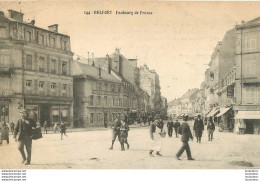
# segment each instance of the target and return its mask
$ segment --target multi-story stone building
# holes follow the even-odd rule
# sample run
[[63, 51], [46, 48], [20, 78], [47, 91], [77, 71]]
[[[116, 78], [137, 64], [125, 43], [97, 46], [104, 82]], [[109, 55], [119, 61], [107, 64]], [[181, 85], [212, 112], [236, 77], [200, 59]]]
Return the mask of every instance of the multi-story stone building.
[[172, 115], [172, 118], [175, 118], [181, 115], [182, 113], [181, 104], [181, 100], [179, 99], [175, 99], [171, 101], [168, 103], [168, 113], [171, 117]]
[[84, 125], [84, 127], [91, 126], [104, 126], [111, 125], [113, 120], [117, 117], [119, 117], [124, 113], [123, 96], [124, 92], [123, 88], [123, 84], [120, 79], [116, 78], [116, 77], [100, 68], [90, 65], [82, 63], [75, 61], [73, 69], [74, 85], [74, 98], [75, 102], [74, 107], [74, 117], [76, 125], [80, 126]]
[[234, 92], [236, 105], [234, 106], [236, 123], [241, 121], [245, 128], [246, 128], [245, 132], [259, 134], [260, 128], [260, 66], [260, 17], [247, 22], [242, 22], [242, 24], [236, 26], [236, 69], [235, 88]]
[[159, 77], [155, 70], [150, 70], [147, 65], [145, 65], [140, 67], [140, 85], [142, 89], [146, 90], [149, 95], [150, 95], [151, 103], [151, 110], [155, 112], [159, 112], [162, 111], [162, 101], [160, 88], [160, 84]]
[[181, 106], [181, 113], [183, 114], [187, 114], [191, 116], [191, 117], [194, 116], [194, 100], [196, 99], [198, 91], [200, 90], [196, 88], [192, 89], [190, 89], [180, 98]]
[[34, 110], [41, 125], [46, 120], [50, 125], [54, 122], [64, 121], [67, 124], [72, 125], [73, 113], [73, 79], [71, 75], [71, 65], [73, 53], [71, 52], [70, 41], [70, 36], [58, 33], [58, 25], [51, 25], [48, 30], [35, 26], [35, 20], [29, 23], [23, 22], [23, 14], [13, 10], [9, 10], [7, 15], [0, 11], [0, 80], [1, 82], [0, 107], [5, 107], [6, 110], [4, 116], [10, 121], [16, 121], [19, 117], [19, 112], [18, 107], [23, 107], [28, 110]]

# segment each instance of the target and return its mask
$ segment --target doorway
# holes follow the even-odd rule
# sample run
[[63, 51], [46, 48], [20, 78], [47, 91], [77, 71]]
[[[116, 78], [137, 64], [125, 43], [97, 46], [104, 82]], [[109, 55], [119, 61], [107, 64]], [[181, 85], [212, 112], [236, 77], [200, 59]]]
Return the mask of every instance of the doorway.
[[246, 126], [245, 134], [254, 134], [254, 120], [245, 120]]
[[47, 105], [44, 104], [40, 106], [40, 123], [42, 127], [44, 123], [46, 120], [49, 126], [50, 123], [50, 107], [51, 106]]

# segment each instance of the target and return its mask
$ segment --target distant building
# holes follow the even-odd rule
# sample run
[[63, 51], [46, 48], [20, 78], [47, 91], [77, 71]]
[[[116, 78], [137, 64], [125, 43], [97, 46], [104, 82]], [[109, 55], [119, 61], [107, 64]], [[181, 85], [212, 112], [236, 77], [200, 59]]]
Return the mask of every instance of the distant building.
[[23, 21], [23, 13], [12, 10], [8, 10], [6, 17], [3, 12], [0, 12], [0, 80], [1, 84], [0, 91], [0, 109], [5, 108], [5, 113], [1, 115], [7, 122], [16, 121], [19, 117], [19, 112], [18, 108], [24, 108], [29, 111], [34, 111], [35, 115], [42, 125], [46, 120], [51, 125], [57, 122], [63, 121], [67, 124], [72, 126], [73, 114], [73, 79], [71, 75], [71, 66], [73, 53], [71, 51], [70, 36], [59, 33], [57, 24], [49, 26], [49, 29], [45, 29], [35, 26], [35, 21], [27, 22]]
[[87, 127], [92, 126], [106, 126], [111, 125], [114, 119], [122, 116], [124, 112], [123, 105], [123, 83], [118, 79], [109, 73], [101, 69], [94, 66], [81, 63], [75, 61], [74, 64], [73, 79], [74, 77], [74, 115], [75, 125]]
[[190, 89], [180, 98], [181, 106], [181, 113], [183, 114], [187, 114], [191, 117], [193, 117], [195, 113], [194, 110], [194, 102], [196, 98], [197, 94], [199, 91], [199, 89], [195, 88], [194, 89]]
[[179, 99], [175, 99], [171, 101], [168, 103], [168, 114], [170, 117], [171, 115], [173, 119], [174, 118], [180, 116], [182, 114], [182, 110], [181, 107], [182, 109], [181, 100]]

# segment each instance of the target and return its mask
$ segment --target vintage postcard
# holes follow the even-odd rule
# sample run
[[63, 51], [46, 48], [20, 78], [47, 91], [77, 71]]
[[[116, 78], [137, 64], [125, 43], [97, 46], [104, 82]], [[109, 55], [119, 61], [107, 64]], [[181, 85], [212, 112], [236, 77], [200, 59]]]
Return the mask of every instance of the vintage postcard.
[[11, 170], [46, 169], [249, 169], [254, 177], [254, 171], [260, 168], [260, 19], [260, 2], [202, 2], [160, 1], [70, 1], [0, 1], [0, 168], [7, 177]]

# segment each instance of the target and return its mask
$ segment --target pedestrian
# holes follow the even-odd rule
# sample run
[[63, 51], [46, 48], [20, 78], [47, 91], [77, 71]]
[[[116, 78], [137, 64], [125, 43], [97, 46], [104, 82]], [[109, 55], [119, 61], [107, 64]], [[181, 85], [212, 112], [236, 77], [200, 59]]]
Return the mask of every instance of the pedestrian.
[[46, 120], [44, 123], [44, 130], [47, 135], [48, 128], [48, 124]]
[[157, 156], [163, 156], [160, 153], [162, 143], [161, 142], [161, 135], [163, 127], [162, 126], [162, 120], [158, 117], [160, 116], [156, 116], [155, 119], [156, 120], [152, 123], [151, 123], [149, 131], [150, 133], [151, 142], [151, 146], [149, 154], [152, 158], [154, 156], [153, 153], [154, 152], [155, 152]]
[[127, 145], [127, 149], [129, 149], [130, 146], [127, 139], [128, 137], [129, 126], [128, 125], [126, 122], [128, 121], [121, 119], [120, 135], [121, 151], [124, 151], [125, 150], [124, 145], [125, 144]]
[[37, 121], [36, 126], [37, 127], [41, 127], [41, 125], [39, 121]]
[[9, 128], [5, 121], [2, 121], [0, 124], [0, 131], [2, 136], [1, 137], [1, 143], [2, 141], [2, 140], [6, 140], [7, 144], [9, 144]]
[[201, 139], [203, 131], [204, 131], [204, 127], [203, 120], [202, 120], [200, 115], [198, 115], [194, 122], [193, 130], [195, 131], [195, 135], [197, 140], [197, 143], [201, 143]]
[[14, 131], [15, 125], [12, 121], [10, 124], [10, 127], [12, 135], [14, 134]]
[[115, 118], [113, 126], [111, 127], [112, 129], [112, 144], [110, 148], [108, 149], [113, 150], [113, 146], [116, 139], [118, 136], [119, 143], [120, 141], [120, 135], [121, 121], [117, 118]]
[[178, 137], [178, 130], [180, 126], [180, 122], [179, 124], [178, 119], [176, 119], [175, 123], [173, 125], [175, 131], [176, 137], [177, 139]]
[[55, 134], [57, 130], [58, 132], [58, 124], [57, 121], [54, 125], [54, 132]]
[[181, 138], [181, 140], [183, 144], [182, 146], [176, 155], [176, 159], [179, 160], [180, 160], [180, 157], [185, 150], [186, 150], [186, 152], [188, 160], [194, 160], [194, 158], [192, 158], [190, 149], [189, 144], [189, 140], [190, 138], [193, 142], [193, 137], [191, 132], [190, 127], [187, 122], [188, 120], [188, 116], [186, 115], [183, 116], [183, 121], [184, 121], [182, 125], [180, 127], [178, 131], [179, 134], [182, 135]]
[[68, 135], [66, 133], [66, 129], [67, 129], [63, 121], [61, 121], [60, 130], [61, 136], [61, 140], [63, 140], [63, 135], [65, 135], [68, 139]]
[[173, 124], [174, 124], [172, 120], [172, 118], [170, 118], [170, 122], [169, 120], [167, 124], [168, 132], [168, 136], [171, 137], [172, 137], [173, 129]]
[[[31, 161], [32, 145], [32, 136], [33, 138], [32, 132], [32, 128], [33, 130], [36, 126], [35, 122], [30, 119], [27, 119], [27, 115], [26, 110], [22, 109], [21, 111], [20, 109], [20, 119], [17, 121], [14, 132], [14, 138], [17, 143], [17, 139], [18, 141], [18, 150], [20, 151], [22, 158], [22, 164], [29, 165]], [[27, 159], [24, 150], [24, 146], [26, 147], [27, 157]], [[17, 137], [18, 135], [18, 139]]]
[[213, 134], [215, 130], [215, 125], [212, 120], [210, 121], [209, 122], [207, 126], [208, 134], [208, 141], [212, 141], [213, 137]]

